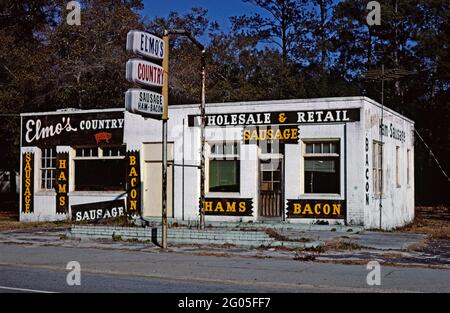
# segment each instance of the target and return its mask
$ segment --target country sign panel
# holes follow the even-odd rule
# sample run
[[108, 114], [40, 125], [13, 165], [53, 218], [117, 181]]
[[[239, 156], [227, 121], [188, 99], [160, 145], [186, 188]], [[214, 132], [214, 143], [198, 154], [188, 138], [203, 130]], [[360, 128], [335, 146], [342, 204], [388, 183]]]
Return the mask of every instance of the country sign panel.
[[127, 62], [126, 67], [126, 79], [131, 82], [143, 85], [149, 87], [162, 87], [164, 83], [164, 75], [165, 75], [163, 67], [157, 65], [150, 62], [139, 59], [132, 59]]

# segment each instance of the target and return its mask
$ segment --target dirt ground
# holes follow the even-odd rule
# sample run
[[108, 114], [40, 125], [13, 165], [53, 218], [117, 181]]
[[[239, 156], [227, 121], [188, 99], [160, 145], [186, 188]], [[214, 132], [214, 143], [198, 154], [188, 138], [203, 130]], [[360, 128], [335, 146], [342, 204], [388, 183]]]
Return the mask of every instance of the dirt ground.
[[435, 240], [439, 239], [450, 240], [450, 208], [446, 207], [417, 207], [416, 212], [415, 219], [413, 223], [407, 226], [397, 229], [397, 231], [402, 232], [406, 232], [426, 234], [430, 240]]
[[[439, 241], [443, 240], [450, 241], [450, 208], [444, 207], [417, 207], [415, 221], [411, 224], [394, 231], [397, 232], [401, 232], [425, 234], [427, 235], [430, 241]], [[70, 221], [54, 222], [19, 223], [17, 212], [5, 211], [0, 211], [0, 231], [3, 231], [19, 229], [30, 229], [37, 228], [45, 230], [45, 229], [60, 228], [69, 228], [72, 223]], [[100, 223], [104, 225], [119, 226], [125, 226], [123, 220], [119, 220], [109, 223]], [[341, 250], [342, 247], [337, 247], [337, 250]]]
[[[176, 245], [171, 248], [182, 252], [193, 253], [205, 253], [218, 256], [232, 254], [240, 255], [246, 257], [273, 258], [284, 258], [302, 261], [308, 261], [349, 264], [366, 264], [368, 260], [377, 260], [384, 265], [433, 267], [449, 269], [450, 265], [450, 211], [446, 208], [421, 207], [416, 209], [416, 219], [412, 224], [391, 232], [366, 232], [362, 234], [342, 234], [335, 233], [329, 238], [323, 233], [324, 245], [313, 249], [298, 249], [283, 247], [263, 247], [250, 249], [244, 247], [226, 246], [203, 246]], [[75, 240], [67, 240], [66, 232], [73, 223], [69, 222], [19, 223], [17, 214], [10, 212], [0, 212], [0, 242], [18, 242], [18, 244], [44, 244], [74, 246], [83, 244], [89, 247], [100, 247], [106, 249], [138, 249], [141, 245], [143, 249], [150, 249], [146, 243], [138, 242], [108, 240], [104, 242], [97, 240], [82, 242]], [[387, 236], [397, 242], [418, 236], [423, 238], [407, 248], [378, 248], [371, 246], [367, 246], [367, 239], [375, 240], [375, 244], [385, 243], [381, 237]], [[125, 226], [121, 220], [110, 222], [115, 226]], [[399, 236], [403, 238], [406, 234], [406, 239], [393, 238]], [[159, 249], [155, 245], [152, 249]]]
[[[9, 211], [0, 211], [0, 231], [8, 231], [24, 229], [46, 230], [55, 229], [69, 229], [73, 222], [69, 221], [45, 222], [37, 222], [23, 223], [19, 222], [19, 217], [17, 213]], [[96, 223], [96, 225], [101, 226], [133, 227], [136, 225], [129, 223], [126, 219], [122, 218], [117, 218], [106, 221], [101, 221]]]
[[58, 222], [41, 222], [23, 223], [18, 221], [18, 217], [15, 213], [10, 213], [0, 212], [0, 231], [8, 231], [26, 229], [36, 229], [43, 230], [58, 229], [63, 228], [68, 229], [72, 223], [66, 221]]

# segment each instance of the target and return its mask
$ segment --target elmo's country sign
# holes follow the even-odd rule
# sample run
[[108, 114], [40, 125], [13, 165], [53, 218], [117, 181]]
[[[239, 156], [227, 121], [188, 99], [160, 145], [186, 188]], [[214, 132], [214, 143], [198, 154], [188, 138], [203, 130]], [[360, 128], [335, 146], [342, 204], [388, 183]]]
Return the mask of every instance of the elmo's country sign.
[[126, 79], [130, 82], [140, 85], [141, 88], [129, 89], [125, 95], [125, 107], [128, 112], [140, 115], [147, 118], [161, 119], [163, 115], [165, 99], [161, 93], [161, 89], [168, 80], [166, 72], [162, 66], [151, 62], [161, 63], [161, 62], [167, 54], [165, 40], [149, 33], [133, 30], [128, 33], [127, 38], [127, 50], [132, 52], [136, 55], [144, 59], [137, 58], [129, 60], [126, 65]]
[[96, 112], [94, 113], [67, 113], [44, 115], [22, 116], [22, 146], [52, 147], [60, 145], [115, 145], [119, 145], [123, 144], [124, 115], [124, 111]]
[[156, 60], [162, 60], [164, 57], [164, 52], [165, 48], [164, 41], [160, 38], [152, 34], [145, 32], [134, 30], [127, 33], [127, 41], [126, 46], [127, 50], [143, 57]]

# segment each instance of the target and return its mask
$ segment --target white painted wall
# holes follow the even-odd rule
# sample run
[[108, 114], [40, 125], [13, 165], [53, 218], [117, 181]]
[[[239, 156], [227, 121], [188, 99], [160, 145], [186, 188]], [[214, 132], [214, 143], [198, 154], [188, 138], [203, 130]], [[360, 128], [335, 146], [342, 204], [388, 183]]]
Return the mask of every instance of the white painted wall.
[[[384, 229], [391, 229], [408, 224], [414, 220], [414, 124], [398, 114], [386, 108], [382, 109], [380, 105], [373, 101], [366, 101], [364, 107], [364, 123], [363, 121], [365, 135], [369, 140], [369, 155], [370, 171], [372, 171], [373, 159], [372, 160], [373, 140], [380, 141], [379, 127], [382, 114], [383, 114], [383, 124], [390, 126], [392, 124], [397, 128], [405, 132], [406, 137], [404, 143], [389, 136], [383, 136], [383, 194], [380, 196], [374, 194], [373, 187], [374, 182], [372, 172], [370, 175], [370, 202], [368, 206], [364, 201], [365, 207], [364, 223], [366, 228], [380, 228], [380, 200], [382, 205], [381, 214], [381, 227]], [[399, 180], [400, 184], [397, 186], [396, 173], [396, 146], [400, 149], [399, 167], [400, 173]], [[411, 150], [410, 171], [410, 183], [407, 185], [407, 150]]]
[[[261, 112], [355, 108], [361, 108], [361, 122], [348, 123], [346, 127], [342, 124], [299, 125], [300, 145], [286, 145], [285, 156], [285, 199], [346, 199], [347, 215], [347, 223], [353, 225], [363, 225], [367, 228], [379, 228], [379, 200], [373, 197], [372, 158], [372, 140], [378, 138], [378, 126], [381, 109], [377, 103], [369, 99], [361, 97], [337, 98], [214, 104], [207, 105], [206, 114], [238, 112]], [[183, 105], [170, 107], [168, 127], [168, 141], [173, 143], [174, 173], [174, 218], [197, 221], [199, 217], [200, 175], [198, 167], [200, 160], [200, 131], [198, 127], [187, 127], [187, 115], [199, 113], [198, 105]], [[395, 148], [398, 143], [386, 137], [385, 157], [385, 187], [386, 193], [383, 200], [383, 228], [390, 228], [400, 226], [412, 220], [414, 215], [414, 167], [413, 126], [412, 122], [389, 110], [385, 110], [385, 124], [395, 123], [403, 127], [407, 134], [405, 143], [400, 144], [402, 154], [406, 158], [406, 150], [411, 149], [411, 183], [406, 185], [406, 166], [403, 165], [401, 187], [394, 186], [395, 164]], [[339, 139], [341, 146], [341, 192], [336, 195], [306, 195], [302, 192], [303, 176], [302, 139]], [[206, 221], [254, 221], [258, 219], [259, 158], [259, 148], [255, 145], [242, 145], [240, 158], [241, 162], [241, 191], [235, 194], [207, 193], [207, 197], [253, 198], [253, 217], [233, 217], [207, 216]], [[127, 150], [137, 150], [142, 151], [144, 143], [160, 143], [162, 122], [151, 119], [145, 119], [137, 115], [125, 112], [124, 140], [127, 145]], [[50, 192], [44, 193], [39, 192], [39, 175], [40, 150], [36, 148], [22, 148], [22, 152], [30, 149], [35, 152], [35, 190], [34, 213], [27, 216], [21, 213], [21, 220], [28, 221], [50, 219], [64, 219], [68, 216], [55, 216], [55, 193]], [[72, 188], [69, 194], [69, 205], [112, 200], [124, 197], [120, 192], [74, 192]], [[206, 143], [218, 140], [241, 141], [242, 127], [231, 128], [206, 128]], [[365, 206], [366, 167], [365, 162], [365, 137], [369, 138], [369, 178], [370, 204]], [[311, 223], [315, 220], [287, 219], [291, 222]], [[73, 184], [73, 160], [70, 170], [71, 184]], [[144, 168], [144, 158], [141, 152], [141, 172]], [[330, 223], [344, 223], [344, 220], [329, 220]]]
[[[345, 178], [344, 176], [345, 170], [344, 128], [344, 124], [338, 124], [322, 125], [308, 125], [299, 127], [300, 144], [296, 145], [287, 145], [287, 149], [285, 158], [286, 162], [285, 180], [285, 184], [290, 192], [286, 192], [286, 200], [302, 199], [313, 200], [344, 200], [345, 184]], [[304, 186], [304, 142], [310, 140], [335, 140], [339, 140], [340, 146], [340, 185], [341, 189], [339, 194], [311, 194], [305, 193]], [[315, 223], [319, 219], [304, 219], [292, 218], [286, 220], [296, 223]], [[319, 220], [327, 221], [331, 224], [339, 223], [343, 224], [344, 220], [322, 219]]]

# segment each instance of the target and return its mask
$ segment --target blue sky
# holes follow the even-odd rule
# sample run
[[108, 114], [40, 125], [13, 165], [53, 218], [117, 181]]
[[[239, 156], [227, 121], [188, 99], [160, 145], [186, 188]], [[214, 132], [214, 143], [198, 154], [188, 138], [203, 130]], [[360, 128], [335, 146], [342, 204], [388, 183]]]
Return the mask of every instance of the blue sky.
[[249, 3], [245, 3], [240, 0], [158, 0], [143, 0], [144, 4], [144, 9], [141, 13], [151, 19], [157, 16], [165, 17], [172, 11], [176, 11], [182, 14], [189, 12], [190, 8], [195, 7], [200, 7], [208, 9], [208, 17], [212, 20], [216, 20], [221, 26], [225, 30], [230, 27], [229, 18], [231, 16], [256, 13], [256, 12], [264, 14], [262, 10]]

